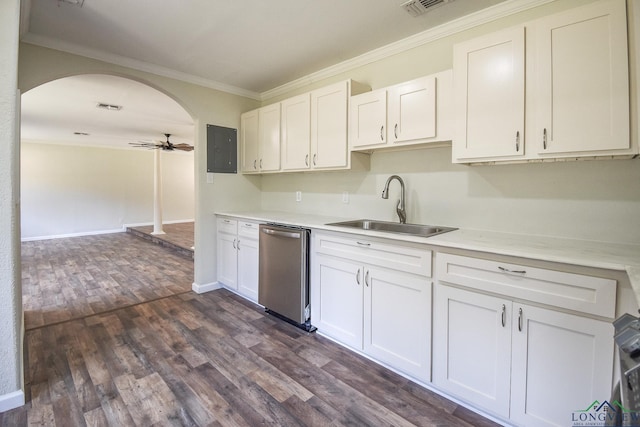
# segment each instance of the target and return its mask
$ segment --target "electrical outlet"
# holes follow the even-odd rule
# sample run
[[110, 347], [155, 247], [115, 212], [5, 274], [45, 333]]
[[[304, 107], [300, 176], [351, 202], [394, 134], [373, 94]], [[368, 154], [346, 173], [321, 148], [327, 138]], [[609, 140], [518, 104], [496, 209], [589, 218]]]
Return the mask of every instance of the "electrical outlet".
[[349, 193], [348, 191], [344, 191], [342, 194], [342, 201], [344, 204], [348, 204], [349, 202]]
[[296, 202], [301, 202], [302, 198], [302, 194], [301, 191], [296, 191], [295, 195], [296, 199]]

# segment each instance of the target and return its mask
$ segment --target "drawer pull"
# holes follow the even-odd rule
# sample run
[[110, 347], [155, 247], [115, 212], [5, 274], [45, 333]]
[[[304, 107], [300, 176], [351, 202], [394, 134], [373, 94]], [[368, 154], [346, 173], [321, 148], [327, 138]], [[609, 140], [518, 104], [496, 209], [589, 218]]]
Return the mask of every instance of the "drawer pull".
[[526, 274], [526, 270], [513, 270], [505, 268], [501, 266], [498, 266], [499, 270], [503, 271], [501, 272], [516, 274]]
[[357, 241], [356, 243], [361, 246], [370, 247], [371, 245], [371, 243], [369, 243]]
[[516, 152], [519, 152], [520, 142], [520, 133], [518, 130], [516, 133], [516, 142], [515, 149], [516, 147]]
[[506, 325], [506, 307], [504, 303], [502, 306], [501, 321], [502, 327], [505, 327]]
[[522, 322], [523, 312], [522, 308], [519, 308], [518, 325], [518, 329], [521, 333], [522, 329]]
[[237, 249], [236, 243], [236, 239], [234, 239], [233, 242], [233, 248], [236, 249]]
[[385, 125], [381, 126], [380, 134], [381, 140], [382, 141], [384, 141], [384, 126]]
[[369, 286], [369, 270], [367, 270], [365, 276], [365, 283], [368, 288]]
[[358, 285], [360, 285], [360, 271], [362, 270], [358, 269], [356, 273], [356, 280]]

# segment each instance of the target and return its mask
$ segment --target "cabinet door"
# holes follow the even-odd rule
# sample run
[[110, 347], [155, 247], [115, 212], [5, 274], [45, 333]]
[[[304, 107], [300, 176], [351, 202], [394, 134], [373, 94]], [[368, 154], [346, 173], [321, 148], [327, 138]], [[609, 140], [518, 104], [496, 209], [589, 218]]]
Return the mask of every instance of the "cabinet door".
[[516, 157], [524, 155], [525, 85], [525, 52], [524, 48], [525, 34], [524, 26], [501, 31], [462, 43], [454, 46], [454, 101], [456, 118], [453, 151], [454, 162], [466, 159]]
[[388, 112], [390, 129], [387, 131], [392, 142], [400, 142], [435, 137], [436, 133], [436, 79], [432, 77], [426, 77], [408, 82], [389, 88], [388, 96], [389, 108]]
[[568, 153], [575, 152], [630, 149], [629, 126], [629, 100], [626, 8], [624, 0], [612, 0], [594, 4], [542, 19], [537, 24], [537, 82], [538, 108], [536, 132], [536, 145], [539, 153]]
[[430, 381], [431, 303], [431, 280], [398, 271], [370, 267], [366, 267], [364, 281], [365, 286], [364, 303], [364, 351], [373, 357], [390, 365], [420, 380]]
[[259, 144], [258, 121], [258, 110], [254, 110], [241, 115], [241, 170], [245, 173], [258, 172], [258, 148]]
[[246, 238], [241, 238], [237, 243], [237, 261], [238, 265], [237, 282], [237, 289], [239, 293], [256, 302], [258, 301], [258, 264], [259, 260], [258, 255], [258, 240]]
[[352, 148], [367, 146], [374, 146], [385, 145], [387, 141], [387, 93], [385, 89], [365, 93], [351, 97], [349, 124], [350, 124], [350, 143]]
[[304, 94], [281, 102], [282, 114], [281, 118], [282, 140], [282, 170], [292, 170], [309, 169], [310, 165], [310, 94]]
[[435, 288], [434, 305], [433, 350], [433, 380], [437, 386], [478, 407], [504, 418], [509, 416], [511, 356], [511, 301], [438, 284]]
[[364, 269], [360, 264], [348, 262], [328, 257], [317, 255], [314, 262], [314, 277], [313, 281], [314, 297], [312, 305], [314, 316], [311, 321], [322, 333], [332, 337], [345, 344], [357, 349], [362, 349], [363, 331], [363, 283]]
[[262, 171], [276, 171], [280, 169], [280, 103], [258, 109], [259, 115], [259, 164], [258, 168]]
[[342, 82], [311, 92], [311, 160], [313, 168], [325, 168], [346, 167], [348, 163], [347, 153], [348, 133], [347, 121], [348, 91], [349, 82]]
[[552, 426], [565, 426], [571, 418], [573, 412], [587, 408], [594, 400], [604, 401], [610, 396], [612, 386], [613, 346], [613, 328], [610, 323], [563, 313], [531, 306], [514, 304], [513, 321], [513, 347], [511, 420], [521, 425]]
[[235, 234], [222, 233], [218, 233], [217, 238], [217, 257], [218, 281], [228, 287], [237, 290], [237, 238]]

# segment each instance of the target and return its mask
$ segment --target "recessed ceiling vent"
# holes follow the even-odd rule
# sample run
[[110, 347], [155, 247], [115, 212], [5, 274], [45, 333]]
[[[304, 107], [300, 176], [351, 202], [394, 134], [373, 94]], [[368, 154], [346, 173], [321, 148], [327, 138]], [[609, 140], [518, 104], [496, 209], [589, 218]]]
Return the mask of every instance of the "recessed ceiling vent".
[[95, 106], [98, 108], [107, 110], [112, 111], [120, 111], [123, 107], [119, 105], [110, 104], [104, 103], [99, 103]]
[[412, 17], [416, 17], [425, 13], [437, 7], [445, 4], [454, 0], [409, 0], [401, 5]]

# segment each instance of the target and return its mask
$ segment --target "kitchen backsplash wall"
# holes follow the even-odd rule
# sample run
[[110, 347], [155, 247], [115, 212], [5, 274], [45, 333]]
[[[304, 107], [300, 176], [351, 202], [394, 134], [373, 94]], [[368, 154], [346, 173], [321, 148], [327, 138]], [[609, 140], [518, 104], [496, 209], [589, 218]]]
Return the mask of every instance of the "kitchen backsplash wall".
[[[381, 199], [381, 193], [386, 179], [393, 174], [399, 174], [405, 182], [408, 222], [527, 234], [557, 236], [589, 240], [640, 243], [640, 160], [607, 160], [484, 166], [451, 165], [451, 147], [372, 153], [370, 172], [321, 172], [262, 175], [262, 209], [291, 211], [351, 218], [367, 218], [396, 221], [395, 207], [400, 193], [400, 185], [395, 181], [391, 183], [389, 200]], [[295, 191], [302, 191], [302, 201], [296, 202]], [[349, 192], [349, 204], [342, 201], [344, 191]]]

